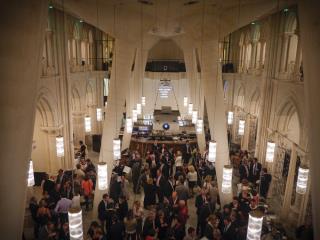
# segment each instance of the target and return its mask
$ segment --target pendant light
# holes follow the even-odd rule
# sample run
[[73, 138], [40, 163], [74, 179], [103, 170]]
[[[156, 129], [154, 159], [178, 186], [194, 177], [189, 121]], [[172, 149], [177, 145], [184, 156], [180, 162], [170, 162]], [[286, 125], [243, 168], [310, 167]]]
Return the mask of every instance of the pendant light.
[[188, 97], [185, 96], [183, 101], [184, 105], [184, 107], [187, 107], [188, 105]]
[[245, 125], [245, 120], [239, 120], [239, 122], [238, 135], [243, 136], [244, 135]]
[[62, 136], [60, 135], [56, 137], [56, 153], [57, 157], [63, 157], [64, 155], [64, 140]]
[[198, 119], [196, 125], [196, 133], [198, 134], [202, 134], [203, 130], [203, 120], [202, 119]]
[[146, 104], [146, 97], [144, 96], [141, 97], [141, 102], [142, 106], [145, 106]]
[[193, 104], [191, 103], [189, 103], [188, 108], [188, 114], [191, 115], [192, 115], [193, 111]]
[[249, 213], [249, 217], [247, 233], [247, 240], [260, 240], [261, 238], [262, 227], [263, 221], [263, 214], [262, 212], [258, 210], [254, 210]]
[[101, 108], [97, 108], [96, 111], [97, 122], [98, 121], [102, 121], [102, 109]]
[[127, 133], [131, 134], [132, 132], [133, 126], [133, 122], [131, 118], [127, 118], [126, 121], [126, 129]]
[[79, 208], [70, 208], [68, 212], [68, 217], [70, 236], [70, 240], [83, 240], [83, 235], [82, 216], [82, 210]]
[[209, 148], [208, 161], [210, 162], [214, 162], [216, 161], [216, 157], [217, 143], [214, 141], [210, 141], [209, 144]]
[[27, 186], [30, 187], [31, 187], [35, 185], [34, 173], [33, 166], [33, 162], [31, 159], [29, 162], [28, 177]]
[[85, 132], [89, 133], [90, 131], [91, 133], [91, 117], [87, 116], [84, 118], [85, 126]]
[[142, 112], [142, 107], [140, 103], [138, 103], [137, 106], [136, 111], [137, 109], [137, 115], [140, 115]]
[[222, 193], [228, 194], [232, 193], [232, 175], [233, 169], [231, 165], [225, 165], [223, 168], [223, 172], [222, 189]]
[[234, 112], [230, 111], [228, 113], [227, 121], [228, 125], [231, 125], [233, 122], [233, 113]]
[[132, 111], [132, 121], [133, 123], [137, 122], [137, 111], [138, 110], [134, 109]]
[[192, 111], [192, 123], [195, 124], [196, 124], [198, 115], [198, 112], [196, 111]]
[[114, 139], [113, 142], [113, 154], [114, 160], [119, 160], [121, 157], [121, 140], [119, 139]]
[[273, 162], [274, 158], [275, 148], [275, 143], [271, 141], [269, 141], [267, 142], [266, 157], [266, 162], [270, 162], [269, 163]]
[[107, 166], [106, 162], [99, 162], [98, 165], [98, 186], [99, 190], [106, 190], [108, 187], [108, 177]]
[[308, 178], [309, 174], [309, 168], [304, 167], [300, 166], [298, 171], [298, 175], [296, 187], [296, 192], [299, 194], [305, 194], [307, 189]]

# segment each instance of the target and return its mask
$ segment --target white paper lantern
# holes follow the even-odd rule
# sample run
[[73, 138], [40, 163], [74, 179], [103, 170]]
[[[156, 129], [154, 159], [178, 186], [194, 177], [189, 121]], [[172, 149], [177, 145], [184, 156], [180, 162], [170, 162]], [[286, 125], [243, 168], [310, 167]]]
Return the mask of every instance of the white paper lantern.
[[296, 187], [296, 192], [300, 194], [305, 194], [306, 192], [308, 181], [309, 169], [305, 167], [299, 167], [298, 174], [297, 182]]
[[210, 141], [209, 144], [209, 148], [208, 161], [211, 162], [215, 162], [216, 160], [216, 153], [217, 143], [214, 141]]
[[126, 121], [126, 129], [127, 133], [131, 134], [132, 132], [133, 126], [133, 122], [131, 118], [127, 118]]
[[266, 162], [273, 162], [274, 158], [275, 148], [275, 143], [270, 141], [267, 142], [266, 158]]
[[230, 125], [233, 123], [233, 112], [229, 111], [228, 114], [227, 122], [229, 126]]
[[105, 109], [107, 106], [107, 100], [105, 103]]
[[146, 104], [146, 97], [144, 96], [141, 97], [141, 102], [142, 106], [145, 106]]
[[197, 111], [193, 111], [192, 114], [192, 123], [195, 124], [196, 124], [198, 116], [198, 112]]
[[259, 240], [261, 239], [261, 235], [263, 220], [263, 215], [261, 211], [256, 210], [249, 213], [249, 217], [247, 233], [247, 240]]
[[117, 160], [121, 158], [121, 140], [119, 139], [114, 139], [113, 142], [113, 152], [114, 160]]
[[62, 136], [57, 136], [56, 139], [56, 151], [57, 157], [63, 157], [64, 155], [64, 140]]
[[69, 229], [70, 235], [70, 240], [83, 240], [83, 235], [82, 216], [82, 210], [79, 208], [70, 208], [68, 212]]
[[227, 194], [232, 193], [232, 173], [233, 169], [231, 165], [225, 165], [223, 169], [223, 174], [222, 187], [221, 192]]
[[188, 97], [184, 97], [184, 102], [183, 100], [184, 106], [185, 107], [189, 106], [188, 105]]
[[193, 104], [191, 103], [189, 103], [188, 108], [188, 114], [191, 115], [192, 115], [193, 111]]
[[238, 134], [242, 136], [243, 135], [244, 135], [245, 124], [245, 120], [239, 120], [239, 123]]
[[133, 123], [137, 122], [138, 116], [137, 118], [138, 113], [137, 115], [137, 111], [138, 110], [134, 109], [132, 111], [132, 119]]
[[91, 118], [87, 116], [87, 117], [84, 118], [85, 122], [85, 132], [91, 132]]
[[102, 109], [101, 108], [97, 108], [96, 111], [97, 116], [96, 114], [97, 117], [97, 121], [102, 121]]
[[107, 164], [104, 162], [99, 162], [98, 165], [98, 186], [99, 190], [106, 190], [108, 187], [108, 179]]
[[203, 128], [203, 120], [202, 119], [198, 119], [196, 125], [196, 133], [198, 134], [202, 134]]
[[138, 103], [137, 106], [137, 113], [139, 116], [142, 112], [142, 107], [140, 103]]
[[30, 187], [34, 186], [35, 184], [34, 176], [33, 163], [31, 159], [29, 162], [28, 177], [28, 181], [27, 186]]

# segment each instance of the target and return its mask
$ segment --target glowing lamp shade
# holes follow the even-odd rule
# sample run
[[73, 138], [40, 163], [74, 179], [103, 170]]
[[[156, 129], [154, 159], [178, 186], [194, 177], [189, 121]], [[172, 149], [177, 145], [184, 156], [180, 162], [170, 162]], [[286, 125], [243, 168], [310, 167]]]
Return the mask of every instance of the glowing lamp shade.
[[196, 125], [196, 133], [198, 134], [202, 134], [203, 128], [203, 120], [202, 119], [198, 119]]
[[183, 104], [184, 102], [184, 107], [187, 107], [188, 105], [188, 97], [184, 97]]
[[296, 187], [296, 192], [299, 194], [305, 194], [307, 189], [308, 177], [309, 173], [309, 169], [305, 167], [299, 167], [298, 174], [297, 182]]
[[34, 186], [35, 184], [34, 174], [33, 167], [33, 163], [31, 159], [29, 162], [28, 178], [28, 181], [27, 186], [30, 187]]
[[183, 120], [179, 120], [178, 123], [181, 128], [182, 126], [183, 128], [184, 124]]
[[137, 122], [137, 116], [138, 118], [137, 114], [138, 116], [137, 112], [137, 111], [138, 110], [134, 109], [132, 111], [132, 119], [133, 123]]
[[209, 144], [209, 148], [208, 161], [213, 162], [217, 161], [216, 160], [216, 153], [217, 143], [214, 141], [210, 141]]
[[227, 121], [228, 125], [231, 125], [233, 122], [233, 112], [229, 111], [228, 114]]
[[91, 118], [87, 116], [87, 117], [84, 118], [85, 124], [85, 132], [91, 132]]
[[96, 115], [97, 113], [96, 118], [97, 116], [97, 121], [102, 121], [102, 109], [101, 108], [97, 108], [96, 111]]
[[263, 216], [262, 212], [256, 210], [249, 213], [249, 219], [247, 233], [247, 240], [259, 240], [261, 239], [261, 235], [263, 220]]
[[223, 173], [222, 188], [222, 193], [228, 194], [232, 193], [232, 173], [233, 169], [231, 165], [225, 165], [223, 169]]
[[239, 122], [238, 135], [239, 135], [243, 136], [244, 134], [245, 125], [245, 121], [243, 120], [239, 120]]
[[105, 103], [105, 109], [107, 106], [107, 100]]
[[139, 116], [142, 112], [142, 107], [140, 103], [138, 103], [137, 106], [136, 110], [137, 108], [137, 113]]
[[195, 124], [196, 124], [198, 115], [198, 112], [196, 111], [192, 111], [192, 123]]
[[121, 140], [119, 139], [114, 139], [113, 142], [113, 152], [114, 160], [117, 160], [121, 158]]
[[274, 158], [275, 148], [275, 143], [270, 141], [267, 142], [266, 158], [266, 162], [273, 162]]
[[99, 162], [98, 165], [98, 186], [99, 190], [106, 190], [108, 187], [108, 179], [107, 164], [104, 162]]
[[64, 155], [64, 140], [62, 136], [57, 136], [56, 139], [56, 151], [57, 157], [63, 157]]
[[193, 111], [193, 104], [191, 103], [189, 103], [188, 108], [188, 114], [191, 115], [192, 115]]
[[70, 233], [70, 240], [83, 240], [83, 235], [82, 216], [82, 210], [79, 208], [70, 208], [68, 212], [69, 229]]
[[126, 129], [127, 133], [131, 134], [132, 132], [133, 126], [133, 122], [131, 118], [127, 118], [126, 121]]
[[145, 106], [146, 104], [146, 97], [144, 96], [141, 97], [141, 102], [142, 106]]

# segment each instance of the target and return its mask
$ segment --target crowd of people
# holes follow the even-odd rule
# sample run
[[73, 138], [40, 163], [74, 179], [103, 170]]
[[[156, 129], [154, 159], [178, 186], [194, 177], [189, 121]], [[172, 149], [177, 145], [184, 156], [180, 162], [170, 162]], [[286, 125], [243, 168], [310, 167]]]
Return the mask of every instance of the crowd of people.
[[[135, 240], [142, 239], [151, 240], [155, 239], [182, 240], [204, 239], [215, 240], [245, 240], [247, 234], [248, 216], [250, 211], [257, 210], [265, 211], [263, 203], [267, 196], [272, 176], [261, 165], [256, 158], [250, 158], [247, 152], [239, 151], [230, 155], [233, 164], [239, 171], [238, 191], [231, 202], [221, 207], [214, 163], [208, 161], [208, 149], [201, 154], [196, 146], [191, 146], [187, 140], [183, 148], [177, 149], [154, 143], [142, 158], [140, 150], [128, 151], [123, 155], [113, 170], [108, 193], [104, 194], [97, 208], [98, 217], [97, 221], [93, 221], [85, 234], [87, 239], [99, 240], [104, 239], [126, 239]], [[68, 218], [68, 209], [72, 207], [81, 207], [86, 211], [90, 211], [93, 206], [92, 202], [96, 181], [96, 170], [94, 164], [86, 158], [85, 147], [81, 147], [79, 152], [81, 161], [77, 164], [76, 170], [70, 172], [60, 170], [54, 182], [47, 177], [42, 183], [43, 197], [39, 202], [33, 197], [29, 205], [35, 225], [34, 232], [36, 239], [69, 239]], [[196, 208], [196, 224], [192, 225], [189, 220], [189, 208]], [[143, 192], [144, 193], [143, 202], [139, 196]], [[194, 197], [194, 201], [189, 200]]]

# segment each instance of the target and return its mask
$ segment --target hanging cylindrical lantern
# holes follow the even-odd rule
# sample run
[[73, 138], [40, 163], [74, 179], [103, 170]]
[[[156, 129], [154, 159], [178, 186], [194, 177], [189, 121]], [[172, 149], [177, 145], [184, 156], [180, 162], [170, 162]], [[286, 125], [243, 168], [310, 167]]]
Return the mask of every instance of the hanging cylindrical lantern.
[[91, 118], [88, 116], [87, 115], [84, 119], [85, 123], [85, 132], [91, 132]]
[[137, 115], [137, 111], [138, 110], [134, 109], [132, 111], [132, 119], [133, 123], [137, 122], [137, 117], [138, 113]]
[[198, 134], [202, 134], [203, 128], [203, 120], [202, 119], [198, 119], [196, 125], [196, 133]]
[[96, 111], [96, 115], [97, 113], [96, 118], [97, 116], [97, 121], [102, 121], [102, 109], [101, 108], [97, 108]]
[[99, 190], [106, 190], [108, 187], [108, 179], [107, 164], [104, 162], [99, 162], [98, 165], [98, 186]]
[[231, 125], [233, 122], [233, 112], [229, 111], [228, 114], [227, 121], [228, 125]]
[[298, 175], [296, 187], [296, 192], [300, 194], [304, 194], [306, 193], [308, 181], [309, 169], [305, 167], [300, 166], [298, 171]]
[[217, 143], [214, 141], [210, 141], [209, 144], [209, 148], [208, 161], [211, 162], [215, 162], [216, 160], [216, 155]]
[[105, 101], [105, 109], [107, 106], [107, 101]]
[[113, 152], [114, 160], [117, 160], [121, 158], [121, 140], [119, 139], [114, 139], [113, 142]]
[[141, 102], [142, 106], [145, 106], [146, 104], [146, 97], [144, 96], [141, 97]]
[[275, 143], [271, 141], [268, 141], [267, 143], [266, 158], [266, 162], [273, 162], [274, 158], [275, 148]]
[[261, 239], [261, 235], [263, 220], [263, 214], [262, 212], [258, 210], [254, 210], [249, 213], [249, 217], [247, 233], [247, 240], [259, 240]]
[[188, 105], [188, 97], [185, 96], [184, 99], [183, 104], [184, 102], [184, 107], [187, 107]]
[[239, 122], [238, 135], [242, 135], [240, 136], [244, 135], [245, 124], [245, 120], [239, 120]]
[[223, 169], [223, 175], [222, 186], [222, 190], [221, 188], [222, 193], [226, 193], [227, 194], [232, 193], [232, 173], [233, 169], [231, 165], [225, 165]]
[[196, 124], [198, 116], [198, 112], [196, 111], [192, 111], [192, 123], [195, 124]]
[[63, 137], [59, 135], [59, 136], [56, 137], [56, 151], [57, 157], [63, 157], [64, 155], [64, 141]]
[[35, 185], [34, 172], [33, 167], [33, 163], [31, 159], [29, 162], [28, 177], [28, 181], [27, 186], [30, 187], [34, 186]]
[[193, 111], [193, 104], [191, 103], [189, 103], [188, 108], [188, 114], [191, 115], [192, 115]]
[[137, 113], [139, 116], [142, 112], [142, 107], [140, 103], [138, 103], [137, 106]]
[[70, 208], [68, 212], [69, 231], [70, 233], [70, 240], [83, 240], [83, 235], [82, 216], [82, 210], [79, 208]]
[[131, 118], [127, 118], [126, 121], [126, 129], [127, 133], [131, 134], [132, 132], [133, 126], [133, 122]]

